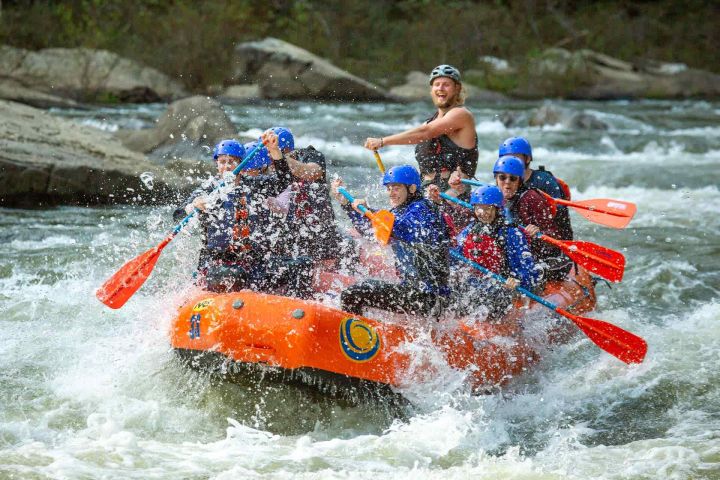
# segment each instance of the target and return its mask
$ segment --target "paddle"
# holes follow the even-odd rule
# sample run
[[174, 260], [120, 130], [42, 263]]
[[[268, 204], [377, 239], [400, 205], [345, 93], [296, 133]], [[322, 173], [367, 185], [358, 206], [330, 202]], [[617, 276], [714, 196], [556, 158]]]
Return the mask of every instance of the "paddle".
[[377, 150], [373, 150], [374, 156], [378, 167], [382, 174], [386, 173], [385, 172], [385, 167]]
[[[604, 278], [613, 282], [621, 282], [624, 273], [625, 263], [625, 258], [621, 253], [591, 242], [558, 240], [538, 232], [536, 237], [557, 247], [576, 263]], [[464, 201], [443, 192], [439, 195], [445, 199], [467, 208], [473, 209], [472, 205]]]
[[[181, 230], [200, 209], [195, 208], [192, 212], [185, 217], [158, 245], [129, 261], [100, 287], [96, 292], [96, 297], [110, 308], [117, 309], [121, 308], [136, 291], [140, 288], [150, 275], [162, 251], [167, 245]], [[259, 141], [257, 146], [248, 154], [232, 172], [233, 177], [237, 175], [247, 163], [264, 145]], [[214, 192], [224, 185], [224, 181], [212, 191]]]
[[[537, 190], [540, 193], [549, 201], [555, 205], [562, 205], [570, 207], [590, 221], [605, 226], [620, 229], [625, 228], [629, 223], [635, 214], [637, 209], [636, 205], [632, 203], [619, 200], [609, 199], [594, 199], [578, 201], [571, 201], [554, 198], [543, 191]], [[463, 179], [462, 182], [470, 185], [481, 186], [486, 184], [472, 180]]]
[[[358, 209], [370, 220], [375, 231], [375, 235], [378, 241], [382, 244], [387, 244], [389, 241], [395, 219], [394, 214], [386, 210], [380, 210], [376, 212], [372, 212], [363, 205], [358, 205]], [[342, 187], [338, 187], [338, 192], [342, 194], [351, 204], [354, 200], [354, 197]]]
[[[597, 346], [626, 363], [642, 363], [647, 351], [647, 344], [645, 340], [634, 334], [614, 325], [604, 321], [575, 315], [540, 297], [523, 288], [518, 286], [515, 290], [574, 322]], [[468, 259], [458, 252], [451, 250], [451, 255], [459, 260], [492, 277], [503, 284], [507, 282], [505, 278]]]

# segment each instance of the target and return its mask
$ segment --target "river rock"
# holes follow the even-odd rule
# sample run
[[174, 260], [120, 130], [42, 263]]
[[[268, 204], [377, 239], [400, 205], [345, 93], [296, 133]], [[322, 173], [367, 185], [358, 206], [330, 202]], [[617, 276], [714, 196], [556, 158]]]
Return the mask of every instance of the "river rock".
[[381, 88], [347, 72], [332, 64], [328, 61], [294, 45], [272, 37], [268, 37], [260, 41], [241, 43], [236, 48], [233, 62], [234, 68], [232, 82], [240, 84], [258, 83], [262, 98], [272, 98], [360, 101], [382, 101], [395, 100]]
[[236, 137], [237, 131], [219, 101], [203, 96], [194, 96], [171, 103], [154, 128], [139, 130], [128, 130], [118, 131], [116, 135], [126, 147], [137, 152], [152, 153], [152, 157], [156, 159], [169, 158], [196, 158], [207, 155], [212, 147], [221, 139]]
[[218, 96], [222, 101], [230, 103], [239, 102], [243, 103], [256, 101], [261, 98], [261, 94], [259, 85], [255, 84], [249, 85], [232, 85], [223, 90]]
[[186, 93], [182, 85], [158, 71], [105, 50], [54, 48], [32, 51], [6, 46], [0, 46], [0, 71], [6, 80], [11, 80], [22, 89], [15, 93], [9, 88], [12, 84], [1, 90], [3, 98], [21, 101], [27, 97], [26, 90], [33, 90], [55, 97], [69, 98], [76, 101], [109, 102], [152, 102], [184, 97]]
[[[430, 100], [430, 93], [429, 78], [428, 74], [417, 71], [411, 71], [406, 76], [406, 84], [391, 88], [389, 93], [405, 101], [425, 101]], [[468, 100], [487, 101], [502, 101], [507, 99], [505, 96], [499, 93], [479, 88], [466, 82], [463, 85], [466, 91]]]
[[591, 50], [581, 50], [572, 52], [562, 49], [555, 48], [547, 50], [538, 58], [530, 62], [526, 83], [514, 92], [520, 96], [531, 97], [559, 96], [571, 98], [601, 100], [606, 99], [651, 97], [660, 98], [716, 97], [720, 96], [720, 75], [688, 68], [682, 64], [647, 61], [626, 62]]
[[594, 115], [583, 112], [575, 112], [569, 109], [556, 106], [557, 105], [546, 104], [534, 111], [527, 122], [531, 126], [540, 126], [560, 124], [568, 128], [574, 129], [595, 130], [608, 130], [608, 125], [595, 117]]
[[[156, 203], [170, 201], [189, 187], [179, 176], [163, 167], [151, 163], [142, 155], [127, 149], [109, 133], [54, 116], [45, 111], [17, 103], [0, 100], [0, 171], [0, 207], [41, 207], [64, 204], [83, 205], [118, 203]], [[140, 176], [146, 171], [154, 178], [150, 189]]]

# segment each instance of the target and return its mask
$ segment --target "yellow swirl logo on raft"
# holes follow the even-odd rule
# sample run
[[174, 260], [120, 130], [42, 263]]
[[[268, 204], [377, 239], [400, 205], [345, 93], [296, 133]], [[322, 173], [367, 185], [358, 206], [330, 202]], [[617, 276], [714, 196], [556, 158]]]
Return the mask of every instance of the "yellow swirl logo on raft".
[[191, 310], [194, 312], [200, 312], [206, 310], [209, 306], [213, 304], [214, 301], [211, 297], [210, 299], [206, 299], [201, 301], [194, 305], [193, 309]]
[[373, 326], [362, 320], [355, 318], [347, 318], [342, 320], [340, 327], [340, 344], [344, 353], [349, 359], [359, 362], [364, 362], [373, 358], [379, 351], [381, 344], [380, 338], [376, 330]]

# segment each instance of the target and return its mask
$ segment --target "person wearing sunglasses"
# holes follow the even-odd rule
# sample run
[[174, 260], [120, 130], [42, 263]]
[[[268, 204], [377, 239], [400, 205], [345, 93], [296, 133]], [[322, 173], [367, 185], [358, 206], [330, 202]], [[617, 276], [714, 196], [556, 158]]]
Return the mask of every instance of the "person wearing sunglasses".
[[452, 172], [459, 167], [467, 179], [473, 177], [476, 170], [478, 159], [477, 137], [474, 118], [471, 112], [464, 106], [465, 94], [459, 70], [451, 65], [440, 65], [432, 70], [429, 77], [430, 93], [436, 112], [421, 125], [399, 133], [379, 138], [367, 138], [364, 145], [367, 149], [376, 151], [388, 145], [416, 145], [415, 152], [424, 186], [431, 182], [438, 184], [443, 191], [448, 188], [448, 180]]
[[499, 158], [495, 163], [493, 170], [496, 184], [502, 193], [505, 203], [505, 216], [509, 222], [525, 226], [525, 230], [529, 237], [531, 250], [537, 263], [543, 270], [543, 280], [563, 280], [572, 266], [572, 261], [557, 247], [536, 238], [536, 233], [541, 232], [555, 238], [560, 238], [561, 233], [555, 220], [555, 212], [552, 205], [534, 188], [522, 188], [525, 170], [525, 163], [517, 156], [506, 155]]
[[[530, 165], [533, 159], [531, 144], [525, 137], [509, 137], [500, 144], [498, 158], [508, 154], [521, 159], [525, 166], [521, 189], [534, 188], [542, 191], [554, 198], [567, 200], [571, 199], [570, 190], [567, 184], [540, 165], [538, 169], [531, 169]], [[573, 232], [568, 207], [558, 205], [555, 220], [558, 230], [558, 240], [573, 240]]]
[[484, 185], [474, 190], [470, 197], [470, 203], [473, 207], [474, 219], [456, 238], [457, 247], [453, 249], [463, 256], [508, 279], [504, 284], [499, 284], [496, 280], [484, 275], [478, 275], [477, 270], [465, 268], [465, 264], [458, 264], [458, 268], [454, 269], [455, 284], [452, 306], [459, 315], [474, 313], [478, 308], [483, 307], [488, 309], [487, 319], [491, 321], [501, 318], [510, 306], [515, 295], [514, 289], [519, 286], [532, 291], [539, 285], [541, 277], [540, 269], [535, 265], [526, 237], [517, 226], [506, 223], [502, 210], [504, 202], [503, 194], [496, 185]]

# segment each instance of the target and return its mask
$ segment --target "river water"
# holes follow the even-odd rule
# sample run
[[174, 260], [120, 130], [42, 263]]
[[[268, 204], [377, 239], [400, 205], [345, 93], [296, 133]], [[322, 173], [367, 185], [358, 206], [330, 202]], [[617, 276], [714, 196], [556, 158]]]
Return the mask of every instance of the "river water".
[[[645, 337], [650, 348], [644, 364], [628, 367], [581, 336], [549, 353], [539, 366], [498, 394], [472, 397], [448, 369], [444, 381], [412, 392], [413, 404], [402, 407], [356, 403], [325, 397], [297, 387], [248, 382], [226, 383], [186, 369], [175, 360], [166, 333], [176, 307], [189, 291], [198, 243], [192, 230], [177, 237], [165, 250], [148, 283], [121, 309], [114, 312], [96, 301], [93, 291], [125, 262], [159, 242], [172, 227], [169, 207], [60, 208], [42, 211], [0, 210], [0, 478], [166, 479], [307, 478], [508, 478], [515, 479], [720, 478], [720, 169], [720, 102], [646, 102], [599, 103], [559, 102], [564, 109], [591, 114], [608, 125], [608, 130], [575, 130], [564, 126], [528, 127], [527, 117], [540, 103], [473, 104], [480, 144], [479, 180], [488, 180], [498, 143], [509, 135], [526, 135], [533, 143], [536, 162], [545, 165], [572, 186], [574, 198], [617, 198], [637, 203], [639, 212], [626, 230], [609, 230], [573, 215], [576, 237], [623, 251], [629, 261], [623, 284], [599, 288], [598, 309], [592, 315]], [[386, 135], [418, 123], [431, 113], [430, 105], [276, 103], [227, 106], [239, 130], [253, 136], [274, 123], [291, 127], [300, 146], [311, 144], [327, 154], [330, 173], [342, 175], [351, 191], [367, 193], [374, 205], [383, 205], [373, 157], [360, 146], [365, 136]], [[54, 112], [104, 130], [146, 127], [165, 110], [165, 105]], [[381, 152], [387, 165], [412, 161], [412, 149], [396, 146]], [[516, 125], [507, 129], [498, 118], [507, 111], [516, 115]]]

